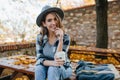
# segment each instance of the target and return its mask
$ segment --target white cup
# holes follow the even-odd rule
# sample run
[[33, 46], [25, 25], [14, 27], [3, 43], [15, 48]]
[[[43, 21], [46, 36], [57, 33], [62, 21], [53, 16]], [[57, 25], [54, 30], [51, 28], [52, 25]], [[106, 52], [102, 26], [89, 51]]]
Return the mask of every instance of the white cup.
[[56, 52], [55, 56], [58, 58], [62, 59], [62, 60], [66, 61], [66, 59], [65, 52], [63, 51], [59, 51], [61, 52]]

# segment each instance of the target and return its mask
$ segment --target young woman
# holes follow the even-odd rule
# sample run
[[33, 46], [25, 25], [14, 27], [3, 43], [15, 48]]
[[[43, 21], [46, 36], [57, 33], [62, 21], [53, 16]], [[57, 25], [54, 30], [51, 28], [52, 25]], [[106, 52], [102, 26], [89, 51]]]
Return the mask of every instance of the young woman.
[[[64, 27], [62, 23], [62, 21], [64, 17], [64, 13], [60, 8], [54, 7], [47, 6], [43, 7], [42, 11], [37, 18], [36, 22], [37, 24], [41, 29], [41, 30], [40, 34], [37, 35], [36, 44], [36, 48], [37, 60], [35, 68], [35, 80], [62, 80], [67, 78], [71, 76], [72, 74], [72, 70], [69, 59], [68, 60], [67, 54], [70, 43], [70, 39], [69, 35], [65, 34]], [[60, 57], [56, 56], [57, 53], [62, 54], [64, 52], [65, 54], [65, 60], [64, 60]]]

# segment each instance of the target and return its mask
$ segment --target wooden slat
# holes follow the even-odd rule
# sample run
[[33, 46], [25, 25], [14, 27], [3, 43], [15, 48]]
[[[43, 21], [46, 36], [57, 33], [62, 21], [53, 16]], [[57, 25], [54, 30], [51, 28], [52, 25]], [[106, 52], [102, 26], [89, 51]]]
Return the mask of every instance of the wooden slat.
[[23, 49], [26, 48], [35, 47], [35, 43], [18, 43], [14, 44], [0, 44], [0, 52], [13, 50]]
[[70, 46], [69, 50], [75, 51], [79, 50], [80, 51], [84, 51], [88, 52], [86, 51], [91, 52], [96, 52], [105, 53], [118, 54], [120, 55], [120, 51], [113, 49], [105, 49], [92, 47], [88, 47], [76, 46]]

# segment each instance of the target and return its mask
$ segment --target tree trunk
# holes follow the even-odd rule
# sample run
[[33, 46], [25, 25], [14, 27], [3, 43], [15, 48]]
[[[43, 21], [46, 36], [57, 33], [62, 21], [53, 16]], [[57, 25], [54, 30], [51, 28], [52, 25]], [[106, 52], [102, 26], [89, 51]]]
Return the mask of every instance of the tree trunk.
[[108, 30], [107, 17], [108, 1], [106, 0], [95, 0], [96, 2], [96, 12], [97, 18], [96, 22], [97, 30], [96, 46], [98, 48], [107, 48], [108, 46]]
[[[97, 31], [96, 46], [98, 48], [107, 48], [108, 46], [108, 31], [107, 16], [108, 2], [107, 0], [95, 0], [96, 2], [96, 19], [97, 17], [96, 22], [96, 24], [97, 28], [96, 26]], [[104, 56], [99, 56], [97, 55], [94, 57], [99, 58], [105, 59], [108, 57]], [[95, 53], [98, 54], [102, 54], [100, 53]], [[106, 54], [105, 52], [104, 54]]]

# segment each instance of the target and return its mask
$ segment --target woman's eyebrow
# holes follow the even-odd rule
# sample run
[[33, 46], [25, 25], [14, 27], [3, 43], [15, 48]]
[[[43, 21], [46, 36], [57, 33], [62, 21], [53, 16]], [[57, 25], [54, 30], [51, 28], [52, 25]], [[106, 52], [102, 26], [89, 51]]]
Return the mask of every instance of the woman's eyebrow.
[[46, 21], [51, 21], [52, 19], [51, 18]]

